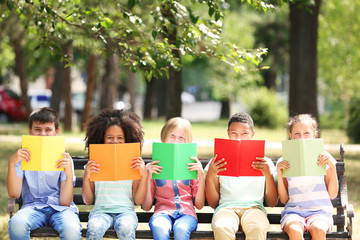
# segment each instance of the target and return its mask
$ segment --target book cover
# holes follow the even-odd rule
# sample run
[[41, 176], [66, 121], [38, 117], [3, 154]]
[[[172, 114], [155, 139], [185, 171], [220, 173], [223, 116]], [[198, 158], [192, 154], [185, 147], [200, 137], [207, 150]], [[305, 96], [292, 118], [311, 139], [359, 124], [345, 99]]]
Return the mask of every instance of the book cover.
[[283, 160], [289, 161], [291, 168], [283, 171], [283, 177], [308, 176], [317, 176], [326, 175], [326, 165], [322, 165], [320, 166], [317, 164], [319, 155], [324, 152], [324, 143], [323, 139], [296, 139], [292, 140], [287, 140], [282, 142]]
[[152, 152], [152, 161], [160, 161], [159, 165], [163, 167], [161, 173], [152, 175], [153, 179], [176, 180], [182, 180], [197, 179], [197, 171], [189, 171], [187, 163], [192, 163], [196, 162], [189, 157], [197, 157], [197, 145], [194, 143], [181, 143], [177, 144], [169, 143], [155, 143], [154, 141]]
[[217, 155], [217, 159], [221, 159], [224, 158], [227, 163], [225, 166], [226, 170], [218, 173], [217, 175], [238, 177], [239, 176], [263, 176], [262, 172], [253, 168], [252, 166], [252, 162], [257, 161], [256, 157], [264, 157], [265, 147], [265, 140], [236, 140], [215, 138], [214, 145], [214, 155]]
[[63, 171], [65, 168], [56, 168], [57, 163], [56, 162], [64, 157], [62, 154], [65, 153], [65, 137], [61, 136], [31, 136], [24, 135], [22, 138], [22, 148], [26, 148], [30, 151], [31, 157], [31, 161], [27, 162], [22, 160], [21, 167], [22, 170], [33, 171]]
[[90, 178], [91, 181], [109, 181], [128, 180], [132, 180], [141, 179], [140, 173], [138, 169], [131, 169], [131, 161], [133, 161], [134, 157], [140, 157], [140, 143], [125, 143], [121, 144], [89, 144], [89, 159], [95, 161], [100, 165], [100, 169], [99, 173], [91, 173]]

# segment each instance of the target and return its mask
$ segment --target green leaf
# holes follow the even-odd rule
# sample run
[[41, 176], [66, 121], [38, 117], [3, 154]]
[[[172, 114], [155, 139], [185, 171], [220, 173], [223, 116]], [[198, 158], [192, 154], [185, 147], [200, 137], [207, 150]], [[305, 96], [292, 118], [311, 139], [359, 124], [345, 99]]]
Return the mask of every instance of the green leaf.
[[134, 7], [136, 2], [134, 1], [136, 0], [128, 0], [128, 4], [129, 8], [133, 8]]
[[211, 18], [213, 14], [214, 14], [215, 10], [213, 7], [210, 7], [208, 13]]
[[152, 36], [154, 40], [156, 40], [157, 34], [158, 34], [156, 30], [153, 30], [152, 32]]
[[14, 3], [10, 1], [8, 1], [6, 2], [7, 8], [11, 11], [14, 7]]

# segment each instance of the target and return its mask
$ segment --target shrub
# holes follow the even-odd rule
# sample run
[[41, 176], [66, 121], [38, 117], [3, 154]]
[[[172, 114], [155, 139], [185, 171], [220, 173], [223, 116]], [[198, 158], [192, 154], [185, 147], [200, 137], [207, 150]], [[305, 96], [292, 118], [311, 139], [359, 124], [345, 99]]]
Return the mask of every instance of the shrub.
[[288, 115], [287, 104], [283, 103], [279, 99], [276, 95], [275, 91], [263, 87], [259, 89], [251, 92], [247, 98], [246, 102], [248, 103], [249, 109], [249, 113], [252, 117], [254, 121], [254, 124], [260, 127], [276, 128], [285, 126], [287, 121]]

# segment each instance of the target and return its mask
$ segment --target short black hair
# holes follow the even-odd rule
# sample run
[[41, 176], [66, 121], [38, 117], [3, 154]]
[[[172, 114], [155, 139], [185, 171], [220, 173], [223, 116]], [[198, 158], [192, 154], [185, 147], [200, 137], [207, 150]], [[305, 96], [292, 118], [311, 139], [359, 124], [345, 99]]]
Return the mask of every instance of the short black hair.
[[38, 122], [42, 124], [47, 123], [54, 123], [56, 131], [59, 127], [59, 116], [57, 112], [51, 108], [47, 107], [43, 107], [35, 110], [30, 114], [29, 119], [29, 128], [31, 129], [34, 122]]
[[244, 112], [237, 112], [239, 113], [235, 113], [229, 120], [228, 125], [228, 130], [230, 126], [233, 122], [239, 122], [248, 124], [252, 131], [253, 131], [254, 127], [253, 119], [252, 118], [248, 113]]

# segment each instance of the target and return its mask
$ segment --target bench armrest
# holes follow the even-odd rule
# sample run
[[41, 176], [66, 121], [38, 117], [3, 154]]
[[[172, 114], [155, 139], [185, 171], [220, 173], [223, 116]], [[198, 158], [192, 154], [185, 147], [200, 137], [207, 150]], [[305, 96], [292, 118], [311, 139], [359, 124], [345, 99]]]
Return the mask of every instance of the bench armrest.
[[15, 212], [15, 210], [16, 198], [9, 198], [8, 201], [7, 211], [10, 215], [10, 219], [12, 217]]
[[346, 228], [349, 233], [350, 237], [352, 237], [352, 223], [354, 216], [354, 208], [352, 204], [346, 204], [344, 208], [345, 208], [346, 212], [347, 222], [347, 226]]

